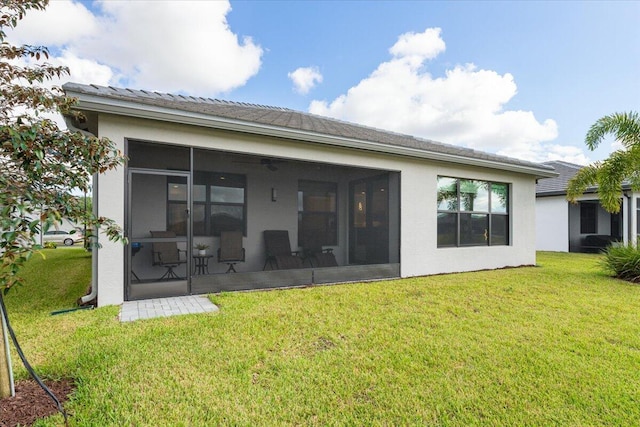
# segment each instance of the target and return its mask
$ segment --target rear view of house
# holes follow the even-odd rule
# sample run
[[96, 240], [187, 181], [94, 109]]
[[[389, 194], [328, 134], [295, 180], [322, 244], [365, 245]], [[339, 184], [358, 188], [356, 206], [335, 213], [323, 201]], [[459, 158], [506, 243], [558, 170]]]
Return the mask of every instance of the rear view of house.
[[69, 118], [69, 126], [110, 139], [130, 158], [127, 166], [94, 179], [94, 209], [124, 225], [129, 244], [125, 245], [102, 241], [103, 248], [94, 252], [94, 285], [101, 305], [152, 297], [415, 276], [535, 264], [535, 179], [556, 176], [549, 166], [493, 155], [282, 108], [125, 89], [68, 83], [63, 87], [68, 95], [79, 99], [78, 109], [87, 117], [81, 124]]

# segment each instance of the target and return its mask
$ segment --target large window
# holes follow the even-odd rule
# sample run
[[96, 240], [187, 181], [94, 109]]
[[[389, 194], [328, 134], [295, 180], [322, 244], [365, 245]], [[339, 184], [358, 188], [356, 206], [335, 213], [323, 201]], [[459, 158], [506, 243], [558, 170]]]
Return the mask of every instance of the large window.
[[337, 245], [337, 185], [334, 183], [300, 180], [298, 190], [298, 244], [303, 248], [333, 245]]
[[[219, 236], [221, 231], [242, 231], [246, 236], [246, 179], [245, 175], [209, 172], [196, 172], [192, 191], [193, 207], [192, 217], [193, 221], [193, 234], [197, 236]], [[176, 231], [182, 224], [175, 224], [172, 218], [181, 210], [186, 210], [186, 184], [178, 183], [173, 177], [168, 184], [168, 220], [167, 229]]]
[[597, 202], [580, 202], [580, 234], [597, 234]]
[[448, 177], [438, 177], [437, 192], [437, 213], [438, 247], [474, 246], [495, 245], [509, 245], [509, 184]]

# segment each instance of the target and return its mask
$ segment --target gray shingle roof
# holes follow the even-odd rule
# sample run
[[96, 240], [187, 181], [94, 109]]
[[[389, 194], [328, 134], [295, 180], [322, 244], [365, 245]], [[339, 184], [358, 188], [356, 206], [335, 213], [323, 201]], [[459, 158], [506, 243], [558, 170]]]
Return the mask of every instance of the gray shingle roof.
[[256, 124], [357, 140], [373, 142], [386, 145], [403, 147], [430, 152], [481, 160], [548, 171], [553, 169], [541, 164], [483, 152], [406, 135], [351, 123], [334, 119], [284, 108], [206, 98], [129, 89], [72, 83], [67, 83], [62, 86], [64, 90], [73, 94], [81, 94], [169, 109]]
[[553, 178], [546, 178], [538, 180], [536, 187], [536, 196], [545, 196], [566, 194], [567, 186], [569, 181], [583, 166], [561, 161], [551, 161], [543, 163], [544, 165], [552, 167], [560, 176]]
[[[536, 186], [536, 196], [540, 197], [566, 194], [569, 181], [583, 166], [566, 162], [558, 161], [543, 162], [542, 164], [551, 167], [560, 175], [557, 177], [539, 179]], [[622, 185], [622, 191], [631, 189], [631, 185], [629, 180], [623, 180]], [[598, 187], [599, 186], [595, 185], [586, 189], [585, 193], [597, 193]]]

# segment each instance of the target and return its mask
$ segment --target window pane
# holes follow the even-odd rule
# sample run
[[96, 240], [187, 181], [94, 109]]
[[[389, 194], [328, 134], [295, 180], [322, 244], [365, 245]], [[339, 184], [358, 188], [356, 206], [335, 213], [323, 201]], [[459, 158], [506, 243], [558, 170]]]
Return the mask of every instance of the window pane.
[[304, 193], [302, 200], [302, 207], [301, 211], [322, 212], [335, 212], [336, 208], [336, 193], [319, 194], [309, 193]]
[[300, 180], [298, 186], [298, 244], [303, 247], [307, 248], [337, 244], [337, 184], [325, 182], [308, 181]]
[[437, 209], [441, 211], [455, 211], [458, 209], [457, 190], [457, 179], [445, 177], [438, 177], [437, 188]]
[[489, 211], [489, 204], [488, 183], [484, 181], [466, 180], [460, 180], [460, 188], [461, 210], [464, 211], [487, 212]]
[[492, 215], [491, 220], [491, 245], [509, 245], [509, 223], [507, 215]]
[[438, 247], [457, 246], [457, 213], [443, 213], [441, 212], [437, 214], [437, 243]]
[[211, 228], [214, 235], [218, 235], [222, 231], [244, 231], [244, 210], [243, 206], [211, 205]]
[[211, 202], [218, 203], [244, 203], [244, 188], [223, 187], [219, 186], [211, 186]]
[[388, 193], [385, 180], [384, 182], [375, 182], [371, 199], [370, 213], [372, 214], [371, 221], [371, 226], [375, 228], [388, 228], [389, 207], [388, 202]]
[[496, 213], [506, 213], [508, 205], [508, 184], [491, 183], [491, 212]]
[[194, 185], [193, 188], [193, 201], [196, 202], [206, 202], [206, 185]]
[[206, 223], [205, 204], [194, 204], [192, 216], [193, 220], [193, 234], [198, 236], [202, 236], [206, 235]]
[[187, 228], [187, 207], [186, 203], [169, 203], [167, 208], [168, 208], [167, 230], [175, 232], [177, 236], [185, 236]]
[[366, 228], [367, 222], [367, 206], [366, 183], [359, 183], [354, 186], [353, 193], [353, 226], [356, 228]]
[[168, 200], [173, 201], [187, 201], [187, 188], [186, 184], [176, 183], [171, 181], [168, 185]]
[[580, 205], [580, 234], [592, 234], [597, 233], [597, 207], [596, 203], [589, 203], [582, 202]]
[[466, 213], [464, 214], [460, 213], [460, 245], [488, 245], [488, 214], [476, 214]]

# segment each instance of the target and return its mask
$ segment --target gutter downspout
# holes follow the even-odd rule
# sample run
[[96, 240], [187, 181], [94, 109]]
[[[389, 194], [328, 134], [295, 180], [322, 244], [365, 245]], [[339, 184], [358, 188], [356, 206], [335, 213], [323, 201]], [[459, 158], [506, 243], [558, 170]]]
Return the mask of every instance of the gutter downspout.
[[[96, 251], [98, 246], [98, 227], [94, 225], [92, 232], [90, 244], [92, 255], [92, 270], [91, 289], [90, 293], [84, 296], [79, 299], [80, 304], [84, 305], [97, 298], [98, 294], [98, 259]], [[92, 203], [93, 201], [92, 211], [93, 215], [97, 217], [98, 211], [98, 183], [97, 174], [94, 174], [92, 178]], [[86, 136], [97, 137], [92, 133], [74, 126], [72, 118], [68, 117], [64, 117], [66, 125], [69, 131], [74, 132], [79, 132]]]
[[[92, 257], [92, 270], [91, 289], [90, 293], [80, 298], [81, 304], [86, 304], [98, 297], [98, 258], [97, 254], [98, 242], [98, 227], [94, 225], [92, 232], [91, 240], [89, 244], [91, 249]], [[98, 182], [97, 175], [92, 176], [92, 202], [93, 204], [92, 209], [94, 216], [97, 216], [98, 208]]]

